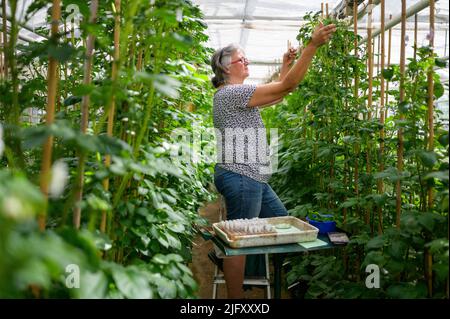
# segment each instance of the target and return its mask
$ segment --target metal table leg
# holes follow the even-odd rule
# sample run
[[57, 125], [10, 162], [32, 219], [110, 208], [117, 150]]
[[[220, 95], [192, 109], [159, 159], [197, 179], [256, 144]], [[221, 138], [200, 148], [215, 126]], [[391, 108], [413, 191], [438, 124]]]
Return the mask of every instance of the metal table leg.
[[274, 254], [273, 256], [274, 270], [274, 298], [276, 299], [280, 299], [281, 297], [281, 275], [282, 265], [284, 257], [284, 254], [280, 253], [281, 254]]

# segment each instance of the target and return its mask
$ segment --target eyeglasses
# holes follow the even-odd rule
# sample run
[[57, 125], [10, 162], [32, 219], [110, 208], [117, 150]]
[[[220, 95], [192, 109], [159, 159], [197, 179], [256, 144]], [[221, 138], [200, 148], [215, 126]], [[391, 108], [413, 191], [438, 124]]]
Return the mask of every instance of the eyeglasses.
[[239, 59], [231, 62], [230, 64], [234, 64], [240, 62], [245, 65], [248, 64], [249, 64], [249, 60], [247, 58], [243, 57]]

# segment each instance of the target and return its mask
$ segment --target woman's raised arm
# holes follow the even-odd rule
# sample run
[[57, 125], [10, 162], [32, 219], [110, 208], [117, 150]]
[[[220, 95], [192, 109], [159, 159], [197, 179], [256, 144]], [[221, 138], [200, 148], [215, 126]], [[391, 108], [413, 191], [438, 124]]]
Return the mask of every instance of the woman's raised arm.
[[275, 101], [279, 100], [295, 89], [305, 76], [313, 57], [315, 54], [318, 47], [328, 42], [332, 35], [336, 29], [335, 25], [331, 24], [326, 26], [320, 25], [316, 28], [312, 36], [310, 43], [304, 48], [300, 57], [282, 81], [269, 83], [268, 84], [258, 85], [252, 97], [249, 102], [249, 107], [256, 107], [271, 104]]

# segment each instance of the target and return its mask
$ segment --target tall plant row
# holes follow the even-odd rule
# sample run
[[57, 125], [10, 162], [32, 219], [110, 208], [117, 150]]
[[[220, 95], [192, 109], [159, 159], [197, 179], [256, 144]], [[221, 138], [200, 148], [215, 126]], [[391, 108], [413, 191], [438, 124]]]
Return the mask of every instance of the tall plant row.
[[[212, 199], [208, 186], [211, 181], [212, 169], [210, 162], [183, 161], [173, 156], [179, 151], [180, 142], [172, 138], [172, 130], [182, 128], [189, 132], [206, 130], [210, 119], [211, 88], [208, 79], [206, 65], [211, 52], [204, 44], [207, 38], [200, 10], [189, 2], [179, 0], [163, 1], [120, 0], [110, 1], [93, 1], [89, 3], [82, 1], [54, 1], [49, 8], [42, 0], [33, 2], [23, 18], [28, 19], [41, 9], [47, 8], [49, 25], [35, 31], [45, 39], [40, 42], [21, 43], [17, 38], [18, 24], [11, 20], [11, 33], [2, 32], [2, 65], [6, 66], [0, 80], [0, 140], [4, 146], [0, 148], [0, 296], [7, 297], [184, 298], [195, 296], [197, 285], [189, 268], [192, 242], [194, 235], [193, 222], [202, 222], [196, 211], [204, 201]], [[78, 269], [81, 275], [78, 289], [72, 289], [65, 279], [72, 269]], [[6, 5], [13, 11], [17, 2], [3, 0], [3, 12]], [[186, 139], [184, 148], [191, 146], [192, 141]]]
[[[319, 49], [305, 79], [283, 105], [265, 111], [265, 119], [282, 132], [278, 171], [273, 178], [273, 184], [291, 214], [303, 218], [311, 214], [333, 214], [339, 226], [350, 235], [350, 243], [345, 248], [328, 253], [319, 253], [302, 259], [292, 258], [287, 279], [289, 285], [294, 285], [298, 296], [312, 298], [343, 298], [366, 297], [396, 298], [439, 297], [448, 296], [448, 161], [448, 123], [442, 123], [439, 110], [429, 111], [430, 106], [445, 93], [435, 69], [447, 66], [432, 50], [432, 46], [417, 47], [415, 58], [405, 57], [406, 65], [384, 65], [384, 32], [379, 45], [382, 68], [378, 74], [372, 74], [374, 51], [369, 37], [366, 49], [360, 42], [362, 38], [343, 20], [321, 19], [319, 15], [309, 14], [304, 18], [308, 21], [299, 31], [298, 38], [300, 44], [308, 43], [310, 33], [320, 21], [337, 24], [337, 31], [328, 45]], [[365, 267], [370, 264], [378, 265], [382, 274], [380, 289], [368, 289], [365, 284]], [[436, 196], [431, 199], [430, 187]], [[431, 84], [434, 92], [429, 95]]]

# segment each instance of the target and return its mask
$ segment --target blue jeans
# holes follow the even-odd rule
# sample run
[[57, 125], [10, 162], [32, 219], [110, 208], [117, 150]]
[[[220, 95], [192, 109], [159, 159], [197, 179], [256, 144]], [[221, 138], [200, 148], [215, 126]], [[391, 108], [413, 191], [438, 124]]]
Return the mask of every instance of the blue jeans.
[[214, 177], [214, 182], [217, 190], [224, 196], [227, 210], [227, 220], [245, 218], [252, 218], [256, 217], [263, 218], [283, 216], [287, 216], [287, 210], [276, 194], [268, 184], [259, 182], [249, 177], [236, 173], [232, 172], [216, 166]]

